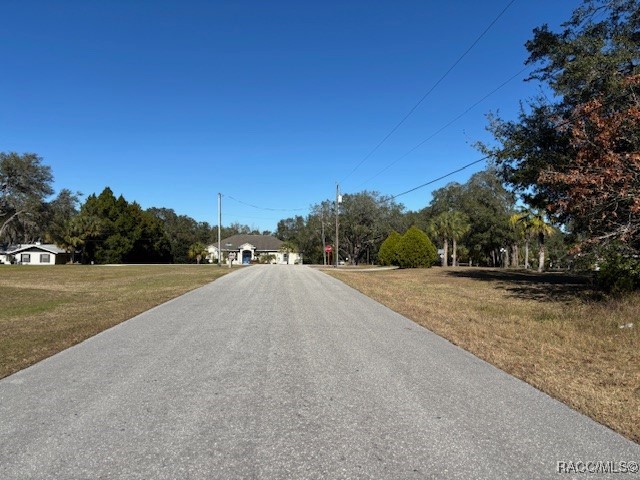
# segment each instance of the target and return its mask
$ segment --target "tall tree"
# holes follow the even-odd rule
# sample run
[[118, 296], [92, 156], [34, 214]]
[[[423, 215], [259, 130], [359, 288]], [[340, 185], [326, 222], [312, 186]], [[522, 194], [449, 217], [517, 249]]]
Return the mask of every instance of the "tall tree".
[[544, 271], [545, 267], [545, 241], [546, 237], [555, 234], [554, 228], [546, 221], [545, 214], [539, 210], [523, 209], [512, 217], [512, 223], [518, 223], [524, 226], [525, 234], [525, 238], [527, 238], [525, 268], [528, 268], [528, 239], [532, 236], [536, 237], [538, 242], [539, 259], [538, 266], [538, 272]]
[[292, 241], [296, 242], [305, 228], [305, 220], [303, 216], [296, 215], [296, 216], [280, 220], [277, 225], [276, 233], [276, 237], [284, 241]]
[[81, 207], [79, 216], [83, 220], [79, 225], [91, 225], [94, 218], [101, 228], [94, 235], [85, 234], [84, 261], [95, 261], [99, 263], [150, 263], [169, 262], [171, 259], [169, 242], [164, 232], [162, 224], [154, 215], [145, 211], [135, 202], [130, 204], [121, 196], [116, 198], [111, 190], [107, 186], [99, 196], [90, 195]]
[[76, 262], [75, 256], [76, 252], [80, 251], [82, 261], [88, 262], [88, 256], [86, 252], [87, 243], [93, 241], [101, 236], [103, 228], [103, 224], [99, 218], [95, 216], [85, 215], [78, 214], [66, 222], [63, 227], [61, 234], [57, 239], [56, 242], [59, 247], [64, 249], [71, 254], [71, 261]]
[[329, 200], [325, 200], [320, 203], [311, 206], [310, 212], [306, 220], [306, 242], [301, 242], [299, 237], [297, 243], [303, 256], [304, 260], [310, 263], [321, 263], [325, 264], [329, 263], [330, 255], [325, 250], [326, 245], [333, 245], [335, 238], [335, 203]]
[[575, 151], [575, 156], [570, 165], [560, 171], [552, 166], [541, 174], [539, 179], [541, 184], [558, 192], [556, 201], [547, 208], [566, 222], [571, 221], [574, 228], [585, 234], [587, 244], [606, 245], [615, 241], [627, 242], [633, 249], [640, 249], [640, 74], [628, 78], [626, 85], [631, 101], [629, 105], [615, 112], [608, 112], [600, 96], [576, 108], [576, 119], [572, 126], [572, 145]]
[[45, 241], [60, 245], [71, 221], [78, 213], [79, 197], [81, 193], [74, 193], [67, 189], [62, 189], [58, 194], [56, 198], [45, 205], [46, 215], [46, 223], [44, 226], [44, 237]]
[[453, 183], [434, 192], [432, 201], [427, 209], [423, 213], [424, 217], [429, 220], [444, 212], [458, 211], [466, 215], [469, 221], [469, 230], [464, 236], [464, 244], [468, 249], [470, 258], [475, 264], [496, 266], [500, 248], [512, 243], [512, 233], [509, 224], [509, 216], [512, 212], [514, 202], [514, 195], [505, 189], [496, 171], [492, 168], [476, 173], [464, 184]]
[[42, 211], [45, 198], [53, 193], [52, 185], [53, 177], [50, 167], [42, 164], [42, 158], [33, 153], [27, 153], [20, 155], [14, 152], [6, 153], [0, 151], [0, 241], [6, 240], [12, 243], [20, 239], [20, 228], [15, 228], [12, 235], [8, 235], [10, 227], [21, 219], [26, 219], [37, 214]]
[[527, 62], [537, 67], [530, 79], [539, 81], [551, 90], [553, 101], [539, 97], [524, 105], [517, 121], [508, 121], [495, 117], [490, 119], [489, 129], [499, 143], [497, 147], [480, 146], [487, 153], [492, 155], [504, 179], [523, 195], [526, 202], [534, 208], [544, 209], [572, 228], [574, 236], [584, 239], [583, 245], [600, 245], [609, 241], [621, 241], [633, 250], [640, 251], [638, 220], [639, 206], [634, 200], [638, 198], [638, 183], [640, 146], [638, 114], [638, 104], [640, 65], [640, 4], [635, 0], [585, 0], [558, 32], [552, 32], [546, 25], [534, 30], [533, 37], [526, 45], [530, 55]]
[[452, 266], [457, 266], [457, 243], [471, 228], [468, 218], [465, 214], [459, 211], [444, 211], [432, 219], [430, 226], [430, 230], [434, 236], [442, 239], [444, 252], [442, 266], [448, 267], [448, 251], [449, 239], [452, 243]]
[[433, 236], [442, 240], [443, 249], [442, 266], [446, 268], [448, 265], [448, 250], [449, 240], [451, 237], [450, 212], [444, 211], [432, 219], [429, 225], [429, 231]]
[[368, 255], [378, 252], [380, 245], [393, 229], [400, 230], [399, 225], [402, 221], [402, 215], [404, 211], [404, 206], [387, 197], [382, 196], [377, 192], [364, 191], [359, 193], [343, 195], [343, 200], [340, 215], [340, 244], [347, 252], [351, 263], [356, 264], [366, 261]]
[[174, 210], [166, 208], [151, 208], [146, 211], [152, 215], [161, 223], [164, 233], [170, 246], [171, 260], [174, 263], [187, 263], [191, 260], [188, 254], [189, 246], [197, 242], [207, 245], [214, 244], [213, 231], [210, 225], [206, 222], [198, 222], [194, 219], [185, 215], [178, 215]]
[[458, 211], [454, 211], [450, 213], [449, 225], [450, 223], [450, 231], [452, 242], [452, 266], [457, 266], [457, 255], [458, 247], [457, 243], [462, 237], [468, 233], [471, 227], [468, 217], [463, 213]]
[[513, 266], [519, 267], [519, 243], [524, 242], [525, 253], [524, 264], [525, 269], [529, 269], [529, 259], [530, 237], [525, 225], [521, 220], [521, 213], [513, 213], [509, 219], [509, 223], [512, 228], [514, 236], [513, 253], [512, 257], [513, 259]]

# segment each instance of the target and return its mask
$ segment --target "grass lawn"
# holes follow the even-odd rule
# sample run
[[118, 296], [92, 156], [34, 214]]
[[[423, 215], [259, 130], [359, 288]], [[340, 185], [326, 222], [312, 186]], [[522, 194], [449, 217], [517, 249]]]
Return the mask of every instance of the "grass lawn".
[[[488, 269], [464, 268], [433, 268], [367, 272], [336, 270], [327, 272], [374, 299], [509, 373], [523, 380], [640, 444], [640, 295], [633, 295], [624, 299], [596, 301], [584, 279], [568, 275], [549, 273], [542, 274]], [[619, 328], [630, 323], [634, 324], [632, 328]]]
[[20, 370], [155, 306], [195, 288], [202, 286], [231, 271], [214, 265], [91, 266], [60, 265], [56, 266], [0, 266], [0, 290], [2, 294], [2, 306], [0, 310], [0, 378]]

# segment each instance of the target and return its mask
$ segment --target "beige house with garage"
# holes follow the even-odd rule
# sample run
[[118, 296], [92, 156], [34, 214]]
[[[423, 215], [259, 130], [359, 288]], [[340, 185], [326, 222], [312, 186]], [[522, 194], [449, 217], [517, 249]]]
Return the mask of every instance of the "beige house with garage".
[[[223, 262], [226, 262], [230, 253], [235, 254], [235, 258], [234, 263], [241, 264], [261, 263], [278, 264], [298, 264], [302, 263], [302, 256], [297, 252], [284, 251], [282, 247], [284, 242], [273, 236], [265, 235], [238, 234], [221, 240], [221, 249]], [[209, 255], [207, 257], [210, 263], [215, 263], [218, 259], [218, 244], [208, 246]]]

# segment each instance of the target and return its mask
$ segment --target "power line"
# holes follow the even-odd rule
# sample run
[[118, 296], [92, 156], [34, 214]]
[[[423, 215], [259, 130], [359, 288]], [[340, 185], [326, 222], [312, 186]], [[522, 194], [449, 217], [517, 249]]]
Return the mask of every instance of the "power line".
[[[393, 199], [402, 196], [437, 182], [443, 179], [460, 172], [471, 166], [491, 158], [493, 155], [490, 154], [463, 166], [458, 169], [422, 184], [403, 192], [390, 197], [388, 198]], [[570, 117], [555, 125], [556, 130], [568, 125], [572, 122], [580, 118], [587, 117], [587, 112], [580, 115], [573, 115]], [[630, 93], [624, 93], [607, 101], [603, 103], [603, 106], [608, 106], [625, 97], [630, 95]]]
[[342, 183], [348, 178], [369, 158], [383, 145], [386, 141], [413, 113], [422, 103], [435, 89], [478, 43], [516, 0], [511, 0], [504, 8], [475, 40], [471, 45], [449, 68], [434, 84], [408, 112], [374, 148], [343, 178]]
[[408, 151], [387, 165], [385, 167], [356, 187], [359, 188], [379, 176], [401, 160], [405, 158], [450, 126], [488, 98], [530, 68], [527, 66], [514, 75], [477, 101], [460, 114], [451, 120], [433, 133], [428, 137], [416, 145]]
[[412, 192], [439, 181], [452, 175], [456, 173], [460, 172], [473, 165], [485, 160], [489, 159], [492, 155], [488, 155], [484, 157], [467, 164], [460, 168], [437, 178], [420, 185], [404, 192], [395, 195], [390, 197], [390, 199], [394, 199]]
[[243, 205], [251, 207], [256, 209], [265, 211], [282, 212], [305, 211], [309, 210], [309, 208], [274, 208], [262, 207], [242, 201], [237, 199], [232, 196], [228, 195], [222, 195], [234, 201]]
[[232, 213], [227, 212], [227, 216], [235, 219], [248, 220], [262, 220], [269, 221], [280, 220], [281, 218], [280, 216], [264, 217], [259, 217], [240, 215], [236, 215]]

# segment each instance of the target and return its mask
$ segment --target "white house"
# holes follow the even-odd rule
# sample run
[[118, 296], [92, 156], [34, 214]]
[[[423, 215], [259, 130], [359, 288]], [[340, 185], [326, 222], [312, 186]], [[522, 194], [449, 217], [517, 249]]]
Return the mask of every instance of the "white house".
[[37, 243], [33, 244], [25, 244], [12, 246], [0, 251], [0, 263], [8, 264], [13, 263], [28, 265], [47, 265], [64, 264], [70, 262], [70, 254], [53, 244], [46, 244]]
[[[259, 235], [238, 234], [221, 240], [222, 259], [226, 261], [230, 253], [235, 253], [235, 263], [248, 264], [253, 262], [279, 264], [296, 264], [301, 263], [301, 255], [296, 252], [291, 252], [281, 251], [284, 242], [273, 236]], [[218, 244], [208, 246], [209, 255], [207, 257], [211, 263], [217, 262], [218, 256]]]

